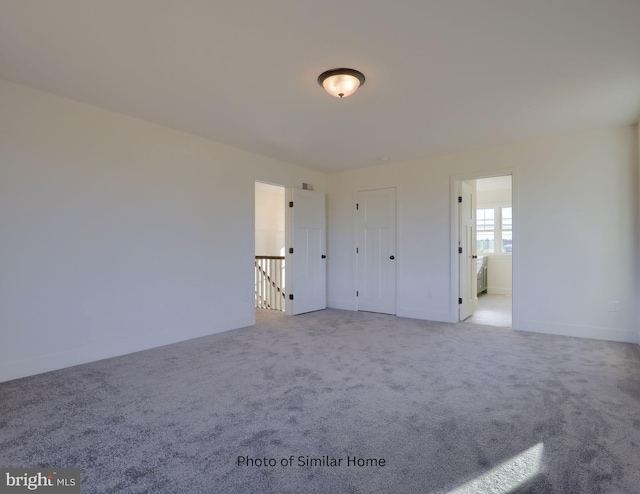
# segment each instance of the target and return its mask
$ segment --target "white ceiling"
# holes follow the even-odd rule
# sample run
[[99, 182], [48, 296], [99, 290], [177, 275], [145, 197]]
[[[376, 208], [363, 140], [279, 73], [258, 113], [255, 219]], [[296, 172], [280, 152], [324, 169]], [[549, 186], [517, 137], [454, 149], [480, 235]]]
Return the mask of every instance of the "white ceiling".
[[[301, 166], [328, 171], [380, 164], [384, 156], [391, 162], [578, 131], [636, 123], [640, 115], [640, 0], [339, 0], [308, 1], [298, 0], [0, 0], [0, 77], [212, 139]], [[315, 81], [322, 71], [343, 66], [361, 70], [368, 80], [356, 94], [343, 100], [331, 97]]]
[[476, 179], [476, 190], [479, 192], [493, 191], [500, 190], [510, 190], [512, 187], [512, 179], [511, 174], [507, 176], [501, 176], [478, 179]]

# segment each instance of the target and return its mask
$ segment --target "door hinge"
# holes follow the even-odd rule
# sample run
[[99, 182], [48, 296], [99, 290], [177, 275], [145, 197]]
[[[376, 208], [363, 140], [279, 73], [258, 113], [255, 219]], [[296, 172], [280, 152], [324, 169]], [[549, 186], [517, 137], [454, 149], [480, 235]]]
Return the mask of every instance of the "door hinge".
[[359, 210], [359, 205], [357, 202], [356, 206], [356, 210]]
[[458, 298], [458, 304], [461, 305], [462, 305], [463, 301], [462, 298]]
[[462, 247], [459, 247], [458, 249], [458, 253], [461, 254], [462, 254], [463, 250]]
[[[458, 203], [462, 203], [462, 197], [460, 196], [458, 196]], [[293, 204], [291, 203], [290, 203], [291, 205]]]
[[294, 296], [293, 294], [289, 294], [289, 298], [290, 300], [294, 300]]
[[290, 208], [294, 207], [294, 202], [292, 201], [289, 202], [289, 207], [292, 207]]
[[359, 252], [359, 248], [356, 248], [356, 252], [358, 255]]
[[289, 248], [289, 253], [292, 254], [294, 253], [294, 248]]
[[357, 291], [356, 294], [357, 298], [359, 295], [359, 291]]

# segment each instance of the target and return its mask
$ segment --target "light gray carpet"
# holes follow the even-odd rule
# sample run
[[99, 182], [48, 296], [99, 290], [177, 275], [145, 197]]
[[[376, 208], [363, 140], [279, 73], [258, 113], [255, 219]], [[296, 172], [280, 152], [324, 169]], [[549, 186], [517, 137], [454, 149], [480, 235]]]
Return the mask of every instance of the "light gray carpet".
[[[526, 333], [466, 323], [450, 325], [365, 313], [330, 310], [293, 317], [261, 311], [258, 325], [143, 352], [0, 384], [0, 467], [80, 467], [84, 492], [221, 493], [432, 493], [462, 492], [573, 493], [638, 493], [640, 483], [640, 351], [636, 345]], [[293, 467], [236, 466], [238, 456], [279, 460], [295, 456]], [[298, 466], [297, 456], [342, 459], [342, 466]], [[385, 466], [346, 466], [347, 457], [385, 459]], [[521, 455], [533, 448], [540, 457], [539, 466]]]

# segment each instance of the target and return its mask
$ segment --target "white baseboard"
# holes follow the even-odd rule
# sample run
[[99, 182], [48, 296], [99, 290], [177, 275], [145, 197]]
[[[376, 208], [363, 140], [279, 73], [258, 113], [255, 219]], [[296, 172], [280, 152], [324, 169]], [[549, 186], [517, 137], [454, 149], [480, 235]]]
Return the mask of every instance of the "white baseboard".
[[542, 321], [513, 320], [513, 329], [523, 331], [566, 336], [621, 342], [634, 343], [639, 343], [639, 334], [634, 330], [625, 330], [617, 328], [593, 327], [555, 323]]
[[348, 302], [333, 300], [328, 300], [328, 305], [327, 303], [328, 308], [355, 311], [357, 310], [357, 305]]
[[444, 322], [448, 323], [451, 319], [451, 315], [447, 312], [440, 312], [426, 311], [417, 309], [413, 309], [398, 307], [397, 310], [397, 316], [402, 317], [439, 322]]
[[[408, 318], [441, 322], [450, 322], [451, 317], [449, 313], [441, 312], [434, 312], [398, 307], [395, 314], [399, 317], [404, 317]], [[357, 307], [347, 303], [339, 302], [334, 300], [327, 303], [329, 308], [353, 311], [358, 311]]]
[[73, 348], [67, 351], [53, 354], [45, 354], [33, 355], [23, 359], [0, 363], [0, 382], [8, 381], [33, 375], [97, 361], [100, 360], [124, 355], [214, 334], [230, 330], [253, 325], [255, 321], [255, 313], [246, 316], [216, 322], [212, 327], [198, 328], [186, 334], [183, 329], [161, 333], [147, 333], [129, 338], [78, 348]]

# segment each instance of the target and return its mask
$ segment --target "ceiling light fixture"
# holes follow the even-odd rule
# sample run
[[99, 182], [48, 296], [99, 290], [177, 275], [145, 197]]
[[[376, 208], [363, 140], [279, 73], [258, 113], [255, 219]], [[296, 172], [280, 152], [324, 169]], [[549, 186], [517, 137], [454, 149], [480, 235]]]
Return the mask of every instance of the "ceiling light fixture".
[[365, 76], [360, 72], [356, 70], [347, 68], [330, 69], [322, 73], [318, 78], [318, 82], [327, 92], [333, 96], [341, 98], [353, 94], [358, 88], [364, 84], [365, 80]]

